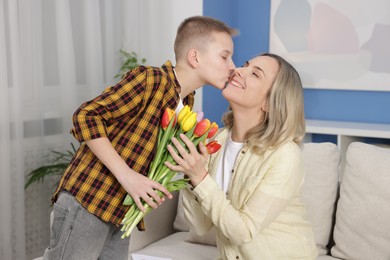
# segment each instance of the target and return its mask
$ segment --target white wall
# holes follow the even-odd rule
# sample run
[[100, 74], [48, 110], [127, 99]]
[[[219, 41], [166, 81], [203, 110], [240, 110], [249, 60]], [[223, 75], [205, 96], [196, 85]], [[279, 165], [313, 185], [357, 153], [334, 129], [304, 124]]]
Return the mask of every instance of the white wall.
[[[203, 11], [203, 0], [197, 0], [188, 1], [178, 0], [169, 0], [159, 1], [157, 5], [155, 0], [126, 0], [123, 16], [125, 20], [123, 31], [125, 31], [123, 42], [123, 48], [129, 51], [134, 51], [138, 53], [140, 58], [146, 58], [148, 65], [160, 66], [168, 59], [175, 63], [175, 58], [173, 48], [177, 28], [182, 21], [189, 16], [202, 15]], [[202, 91], [200, 88], [196, 93], [194, 111], [202, 111]]]

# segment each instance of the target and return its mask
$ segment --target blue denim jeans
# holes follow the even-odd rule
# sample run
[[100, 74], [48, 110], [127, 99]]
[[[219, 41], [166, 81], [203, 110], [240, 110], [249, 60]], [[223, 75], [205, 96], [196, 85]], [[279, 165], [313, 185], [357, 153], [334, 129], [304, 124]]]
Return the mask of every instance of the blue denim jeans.
[[122, 233], [119, 227], [101, 220], [84, 209], [73, 196], [66, 192], [61, 192], [56, 202], [53, 206], [53, 211], [54, 217], [51, 226], [50, 246], [45, 251], [43, 258], [45, 260], [82, 260], [113, 260], [127, 260], [128, 256], [129, 238], [121, 239]]

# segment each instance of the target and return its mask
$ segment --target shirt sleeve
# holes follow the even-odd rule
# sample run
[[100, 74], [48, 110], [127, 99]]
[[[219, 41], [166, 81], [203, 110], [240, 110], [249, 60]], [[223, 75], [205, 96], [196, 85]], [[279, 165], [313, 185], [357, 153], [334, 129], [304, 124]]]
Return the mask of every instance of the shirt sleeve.
[[189, 225], [191, 230], [195, 232], [197, 235], [202, 236], [206, 234], [212, 227], [213, 225], [210, 218], [203, 212], [201, 205], [198, 201], [196, 197], [188, 188], [183, 191], [183, 204], [185, 217]]
[[210, 176], [206, 177], [193, 191], [197, 198], [205, 215], [209, 217], [213, 224], [229, 239], [232, 244], [241, 245], [250, 241], [255, 236], [274, 221], [286, 207], [294, 196], [296, 196], [303, 181], [303, 170], [301, 154], [299, 147], [292, 149], [286, 149], [282, 152], [278, 152], [274, 157], [266, 173], [248, 200], [239, 208], [235, 208], [216, 183]]
[[147, 80], [147, 71], [145, 67], [138, 67], [128, 72], [122, 80], [114, 86], [107, 88], [103, 93], [92, 100], [84, 103], [76, 110], [73, 116], [73, 120], [74, 128], [70, 131], [78, 141], [82, 142], [102, 137], [108, 137], [107, 127], [123, 116], [127, 116], [136, 115], [141, 107]]

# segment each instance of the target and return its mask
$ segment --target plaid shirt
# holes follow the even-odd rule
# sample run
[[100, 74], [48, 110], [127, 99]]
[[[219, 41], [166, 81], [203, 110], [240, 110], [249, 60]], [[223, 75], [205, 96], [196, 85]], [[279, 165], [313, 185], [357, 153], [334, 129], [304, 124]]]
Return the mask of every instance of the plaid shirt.
[[[128, 72], [122, 80], [114, 86], [108, 88], [99, 96], [81, 105], [73, 116], [74, 127], [71, 132], [81, 145], [62, 177], [53, 197], [53, 203], [57, 198], [58, 193], [62, 190], [67, 190], [78, 200], [83, 207], [96, 216], [107, 222], [119, 225], [129, 207], [122, 205], [126, 192], [114, 176], [91, 151], [85, 143], [85, 141], [102, 137], [108, 137], [115, 149], [131, 169], [144, 175], [147, 174], [150, 163], [154, 157], [155, 148], [160, 121], [163, 111], [168, 107], [175, 109], [179, 99], [180, 86], [175, 76], [171, 62], [167, 61], [161, 68], [145, 66], [140, 66]], [[194, 92], [185, 98], [182, 103], [193, 106]]]

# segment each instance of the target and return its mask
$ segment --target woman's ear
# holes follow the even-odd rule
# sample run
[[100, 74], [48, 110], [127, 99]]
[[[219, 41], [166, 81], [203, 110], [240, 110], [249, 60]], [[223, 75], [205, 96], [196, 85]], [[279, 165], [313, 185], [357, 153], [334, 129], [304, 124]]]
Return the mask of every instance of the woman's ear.
[[196, 50], [195, 49], [191, 49], [188, 51], [187, 58], [187, 59], [190, 65], [195, 68], [196, 67], [198, 66], [198, 62], [197, 57], [198, 54]]

